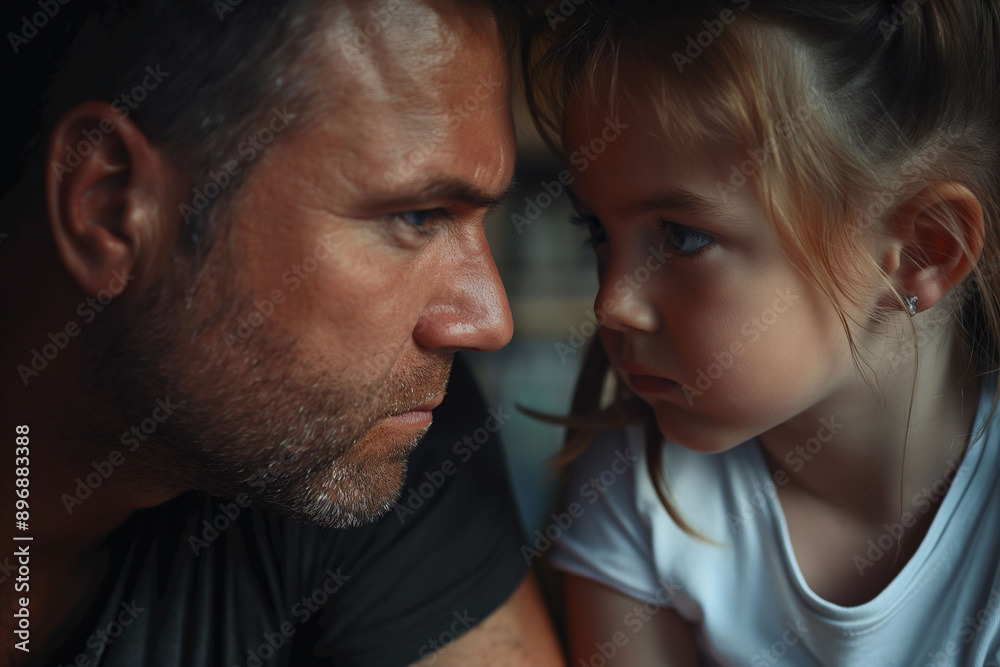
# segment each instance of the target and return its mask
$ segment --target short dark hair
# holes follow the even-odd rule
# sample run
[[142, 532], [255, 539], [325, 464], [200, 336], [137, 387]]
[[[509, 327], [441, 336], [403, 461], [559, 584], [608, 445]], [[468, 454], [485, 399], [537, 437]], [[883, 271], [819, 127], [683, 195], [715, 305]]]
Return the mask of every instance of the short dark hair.
[[[12, 147], [19, 157], [5, 165], [8, 189], [23, 177], [36, 202], [40, 198], [43, 169], [60, 167], [44, 165], [46, 140], [59, 117], [77, 103], [94, 99], [114, 103], [141, 128], [149, 139], [165, 151], [203, 195], [185, 210], [181, 248], [190, 255], [206, 252], [221, 227], [219, 216], [252, 168], [250, 163], [237, 174], [219, 176], [249, 133], [261, 129], [275, 109], [292, 109], [299, 115], [294, 125], [301, 125], [301, 113], [308, 113], [312, 91], [300, 76], [319, 29], [327, 24], [327, 13], [339, 0], [110, 0], [97, 9], [55, 4], [62, 16], [54, 16], [26, 43], [14, 44], [17, 87], [30, 101], [20, 108], [21, 143]], [[488, 11], [494, 16], [510, 51], [514, 48], [522, 11], [517, 3], [494, 0], [458, 3]], [[20, 216], [7, 214], [0, 223], [0, 232], [14, 229]], [[23, 15], [30, 19], [39, 6], [34, 1]], [[209, 184], [225, 182], [213, 198], [206, 195], [217, 190]], [[143, 95], [140, 103], [130, 97], [130, 91]]]

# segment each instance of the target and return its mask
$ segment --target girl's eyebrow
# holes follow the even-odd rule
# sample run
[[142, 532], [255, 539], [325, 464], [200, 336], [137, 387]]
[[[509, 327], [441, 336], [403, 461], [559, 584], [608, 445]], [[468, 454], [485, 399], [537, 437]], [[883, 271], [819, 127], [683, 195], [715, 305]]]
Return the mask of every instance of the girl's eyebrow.
[[710, 219], [714, 221], [734, 225], [739, 223], [738, 219], [730, 212], [722, 201], [708, 198], [685, 189], [671, 189], [626, 205], [619, 210], [618, 215], [626, 219], [642, 215], [656, 210], [669, 209], [675, 210], [695, 216]]
[[572, 187], [567, 186], [566, 191], [572, 203], [576, 208], [580, 208], [588, 210], [591, 210], [579, 197], [573, 190]]

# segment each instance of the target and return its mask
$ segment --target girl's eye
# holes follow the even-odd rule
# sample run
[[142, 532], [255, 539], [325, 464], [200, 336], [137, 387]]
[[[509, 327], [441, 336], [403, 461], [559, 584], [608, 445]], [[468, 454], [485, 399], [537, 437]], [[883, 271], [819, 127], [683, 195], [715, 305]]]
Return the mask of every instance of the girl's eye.
[[586, 243], [591, 246], [597, 246], [607, 241], [607, 233], [600, 221], [596, 216], [580, 213], [572, 215], [571, 222], [576, 226], [588, 228], [589, 237]]
[[656, 225], [666, 231], [666, 241], [676, 252], [678, 256], [693, 258], [708, 248], [715, 241], [712, 237], [700, 231], [679, 224], [660, 220]]

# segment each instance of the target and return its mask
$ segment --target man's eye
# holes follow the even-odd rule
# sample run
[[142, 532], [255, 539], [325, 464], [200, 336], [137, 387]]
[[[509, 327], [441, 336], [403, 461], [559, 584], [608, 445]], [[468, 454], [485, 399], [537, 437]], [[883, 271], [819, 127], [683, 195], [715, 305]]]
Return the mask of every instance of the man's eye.
[[679, 224], [660, 220], [657, 225], [666, 231], [666, 241], [676, 252], [678, 256], [692, 257], [696, 256], [708, 248], [715, 241], [712, 237], [700, 231]]
[[437, 209], [417, 210], [398, 213], [397, 217], [405, 221], [418, 228], [423, 228], [428, 222], [447, 214], [443, 209]]
[[423, 236], [432, 236], [438, 229], [439, 223], [452, 218], [452, 213], [441, 207], [429, 209], [402, 211], [385, 215], [383, 219], [397, 229], [411, 235], [417, 233]]
[[593, 215], [579, 213], [572, 215], [571, 223], [580, 227], [586, 227], [589, 233], [588, 244], [594, 246], [604, 243], [607, 239], [607, 233], [599, 219]]

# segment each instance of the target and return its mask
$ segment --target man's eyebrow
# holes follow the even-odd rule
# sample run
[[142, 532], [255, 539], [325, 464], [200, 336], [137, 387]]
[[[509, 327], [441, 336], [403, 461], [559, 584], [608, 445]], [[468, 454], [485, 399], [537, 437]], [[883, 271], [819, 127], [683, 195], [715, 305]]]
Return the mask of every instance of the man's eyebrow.
[[501, 205], [515, 193], [518, 184], [512, 181], [501, 192], [490, 192], [461, 179], [446, 177], [440, 177], [421, 182], [407, 184], [404, 191], [395, 193], [379, 202], [380, 206], [386, 208], [401, 208], [444, 200], [461, 202], [474, 208], [493, 210]]
[[618, 214], [624, 218], [630, 218], [642, 215], [656, 210], [669, 209], [724, 223], [736, 223], [737, 219], [720, 201], [704, 197], [688, 190], [682, 189], [671, 189], [631, 203], [619, 209]]

